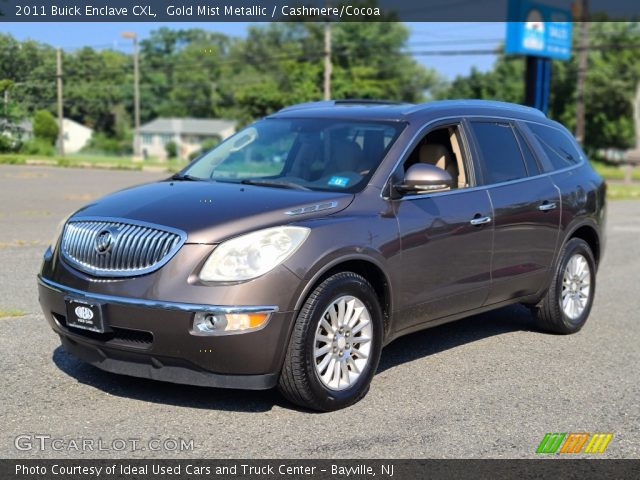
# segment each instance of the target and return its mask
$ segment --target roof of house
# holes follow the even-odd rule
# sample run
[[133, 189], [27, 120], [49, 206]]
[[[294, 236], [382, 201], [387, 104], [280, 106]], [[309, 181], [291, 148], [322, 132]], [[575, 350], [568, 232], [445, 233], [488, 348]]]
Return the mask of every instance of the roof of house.
[[235, 122], [230, 120], [222, 119], [208, 119], [186, 118], [158, 118], [140, 127], [141, 133], [169, 133], [173, 134], [180, 133], [205, 135], [210, 134], [218, 134], [235, 127]]

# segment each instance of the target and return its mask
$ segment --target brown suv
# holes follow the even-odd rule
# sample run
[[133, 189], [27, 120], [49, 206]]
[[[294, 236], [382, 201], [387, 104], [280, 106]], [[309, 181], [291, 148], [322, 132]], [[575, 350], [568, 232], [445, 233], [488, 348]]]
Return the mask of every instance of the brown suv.
[[317, 410], [334, 410], [354, 403], [366, 393], [378, 364], [382, 347], [401, 335], [517, 302], [529, 305], [543, 330], [564, 334], [578, 331], [587, 320], [594, 296], [596, 273], [604, 242], [605, 186], [567, 130], [534, 109], [504, 103], [464, 100], [415, 105], [357, 101], [330, 101], [293, 106], [250, 125], [167, 180], [123, 190], [83, 207], [61, 224], [57, 238], [47, 250], [39, 280], [40, 301], [46, 317], [67, 351], [106, 371], [179, 383], [248, 389], [266, 389], [277, 386], [290, 401]]

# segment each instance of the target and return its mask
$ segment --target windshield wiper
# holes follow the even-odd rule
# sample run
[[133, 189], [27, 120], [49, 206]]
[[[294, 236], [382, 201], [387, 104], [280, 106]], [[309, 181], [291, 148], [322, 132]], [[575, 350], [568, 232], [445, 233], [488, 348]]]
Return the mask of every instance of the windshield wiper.
[[169, 180], [188, 181], [206, 181], [206, 179], [205, 179], [187, 174], [180, 174], [178, 173], [169, 178], [171, 179]]
[[240, 182], [241, 184], [272, 187], [280, 188], [295, 189], [301, 190], [310, 191], [311, 189], [299, 184], [291, 182], [274, 180], [262, 179], [245, 179]]

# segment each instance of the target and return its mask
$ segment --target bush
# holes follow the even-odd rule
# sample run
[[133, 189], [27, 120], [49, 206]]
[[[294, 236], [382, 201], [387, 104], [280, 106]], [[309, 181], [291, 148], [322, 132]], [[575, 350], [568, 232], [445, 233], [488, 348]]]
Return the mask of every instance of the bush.
[[215, 137], [208, 138], [202, 142], [202, 146], [200, 150], [195, 151], [189, 154], [189, 161], [193, 161], [196, 158], [212, 149], [218, 145], [221, 141], [220, 137], [215, 136]]
[[50, 156], [54, 155], [55, 151], [53, 144], [46, 140], [38, 138], [30, 140], [23, 145], [21, 150], [23, 154], [24, 153], [31, 155]]
[[40, 110], [35, 113], [33, 121], [33, 132], [36, 139], [49, 143], [49, 145], [54, 145], [58, 134], [58, 126], [54, 117], [48, 110]]
[[132, 152], [132, 137], [128, 134], [122, 137], [118, 136], [113, 136], [100, 132], [94, 132], [88, 145], [83, 148], [82, 152], [88, 154], [96, 155], [117, 156], [130, 155]]
[[175, 142], [171, 141], [165, 144], [165, 150], [169, 159], [176, 158], [177, 156], [177, 145]]
[[191, 162], [201, 155], [202, 154], [202, 150], [198, 150], [191, 152], [188, 156], [188, 161]]
[[0, 156], [0, 164], [22, 165], [26, 163], [26, 159], [20, 156], [16, 155], [5, 155], [7, 154]]
[[202, 142], [202, 146], [201, 151], [203, 153], [214, 148], [216, 146], [221, 142], [221, 139], [217, 136], [209, 138], [208, 138]]
[[120, 140], [110, 137], [103, 133], [94, 132], [88, 145], [83, 149], [83, 153], [101, 154], [108, 155], [120, 155], [126, 153]]
[[17, 140], [16, 136], [12, 135], [10, 131], [6, 133], [0, 133], [0, 153], [14, 152], [19, 149], [21, 145], [19, 141]]

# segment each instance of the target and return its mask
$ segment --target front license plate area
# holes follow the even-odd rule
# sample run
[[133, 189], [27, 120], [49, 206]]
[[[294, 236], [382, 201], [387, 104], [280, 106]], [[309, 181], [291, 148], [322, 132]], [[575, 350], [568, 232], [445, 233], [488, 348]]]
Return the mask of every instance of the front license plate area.
[[67, 326], [104, 334], [105, 328], [103, 311], [101, 303], [92, 303], [81, 300], [70, 298], [65, 299], [67, 314]]

